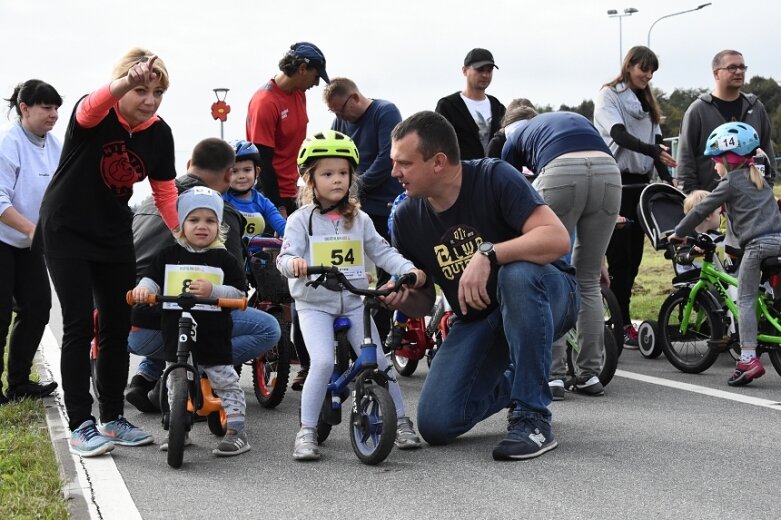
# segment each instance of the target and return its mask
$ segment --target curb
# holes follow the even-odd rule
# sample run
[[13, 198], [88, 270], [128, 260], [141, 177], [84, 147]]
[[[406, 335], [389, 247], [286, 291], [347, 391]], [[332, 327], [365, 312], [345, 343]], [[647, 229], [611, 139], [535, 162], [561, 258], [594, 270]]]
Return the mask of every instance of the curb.
[[[68, 446], [68, 431], [63, 425], [60, 413], [59, 388], [52, 395], [42, 399], [45, 410], [46, 423], [55, 456], [62, 485], [61, 489], [68, 506], [71, 520], [86, 520], [91, 519], [89, 508], [85, 497], [78, 482], [78, 477], [76, 468]], [[53, 376], [40, 351], [36, 354], [35, 363], [38, 372], [43, 380], [53, 380]]]

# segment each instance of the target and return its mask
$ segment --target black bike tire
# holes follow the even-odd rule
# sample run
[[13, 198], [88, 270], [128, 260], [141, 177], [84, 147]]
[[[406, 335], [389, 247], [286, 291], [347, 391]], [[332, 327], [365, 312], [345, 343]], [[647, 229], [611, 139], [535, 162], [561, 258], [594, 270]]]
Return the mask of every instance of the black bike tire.
[[399, 355], [397, 351], [393, 351], [390, 356], [395, 369], [398, 374], [405, 377], [409, 377], [413, 375], [417, 368], [419, 360], [412, 360], [406, 357]]
[[621, 354], [624, 346], [624, 337], [623, 318], [619, 303], [616, 296], [609, 287], [601, 286], [601, 295], [603, 300], [603, 304], [607, 307], [610, 316], [606, 318], [606, 324], [613, 335], [618, 358]]
[[[397, 417], [396, 416], [395, 405], [387, 389], [377, 385], [367, 384], [359, 386], [363, 389], [360, 396], [356, 394], [352, 409], [349, 428], [351, 444], [356, 455], [361, 462], [368, 465], [375, 465], [385, 460], [391, 451], [395, 442]], [[366, 418], [367, 412], [373, 412], [376, 406], [376, 414], [382, 419], [379, 428], [379, 435], [373, 435], [366, 431], [369, 422]], [[367, 444], [368, 440], [373, 442]]]
[[[701, 355], [693, 361], [688, 361], [679, 354], [678, 349], [674, 348], [671, 342], [671, 338], [678, 334], [677, 327], [671, 328], [669, 320], [675, 312], [680, 312], [689, 299], [690, 288], [682, 288], [671, 295], [664, 301], [660, 309], [658, 324], [659, 328], [659, 339], [662, 344], [663, 351], [669, 362], [676, 368], [685, 373], [701, 373], [714, 364], [718, 357], [720, 351], [707, 346]], [[723, 324], [716, 310], [714, 310], [711, 302], [704, 294], [699, 293], [695, 301], [698, 312], [704, 312], [708, 325], [708, 330], [704, 331], [707, 335], [708, 341], [717, 341], [723, 339]]]
[[217, 411], [211, 413], [207, 415], [207, 424], [210, 431], [213, 435], [222, 437], [222, 436], [226, 435], [228, 429], [227, 422], [227, 418], [224, 412]]
[[170, 466], [174, 468], [178, 468], [182, 466], [185, 440], [187, 434], [188, 418], [187, 403], [189, 390], [188, 386], [187, 373], [184, 368], [178, 368], [171, 371], [168, 377], [171, 381], [173, 397], [169, 398], [170, 406], [170, 414], [168, 434], [168, 440], [167, 461]]
[[[290, 340], [290, 325], [284, 322], [279, 314], [273, 314], [277, 318], [281, 331], [280, 340], [272, 349], [252, 361], [253, 387], [254, 393], [259, 403], [263, 408], [272, 409], [280, 404], [286, 393], [290, 375], [290, 362], [292, 346]], [[273, 385], [269, 385], [268, 376], [269, 372], [267, 369], [270, 365], [276, 368], [276, 379]]]

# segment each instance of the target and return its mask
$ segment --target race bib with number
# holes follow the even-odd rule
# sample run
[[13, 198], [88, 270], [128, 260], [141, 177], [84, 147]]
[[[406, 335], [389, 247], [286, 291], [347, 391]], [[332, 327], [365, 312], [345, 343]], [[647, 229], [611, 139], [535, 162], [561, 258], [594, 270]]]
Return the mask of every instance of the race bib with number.
[[364, 254], [361, 239], [351, 239], [349, 235], [320, 235], [312, 237], [311, 244], [311, 265], [335, 266], [349, 279], [358, 279], [365, 278]]
[[[166, 264], [165, 268], [164, 277], [163, 294], [166, 296], [177, 296], [184, 292], [189, 292], [189, 286], [192, 281], [198, 279], [203, 279], [208, 281], [215, 285], [221, 285], [223, 282], [224, 274], [222, 269], [208, 266], [183, 264], [179, 265], [170, 264]], [[220, 307], [215, 305], [204, 305], [200, 304], [193, 307], [193, 310], [204, 311], [220, 311]], [[163, 303], [163, 309], [176, 310], [181, 310], [181, 307], [175, 303]]]
[[244, 231], [244, 237], [253, 237], [264, 233], [266, 225], [265, 220], [261, 213], [257, 212], [241, 212], [247, 222]]

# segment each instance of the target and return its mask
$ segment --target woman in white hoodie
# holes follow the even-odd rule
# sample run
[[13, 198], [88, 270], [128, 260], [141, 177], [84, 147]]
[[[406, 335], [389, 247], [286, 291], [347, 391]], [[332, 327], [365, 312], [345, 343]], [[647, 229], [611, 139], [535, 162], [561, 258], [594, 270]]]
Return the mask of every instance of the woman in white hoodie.
[[[42, 197], [57, 167], [62, 147], [60, 142], [50, 133], [58, 119], [58, 110], [62, 103], [62, 98], [54, 87], [40, 80], [31, 79], [16, 86], [8, 101], [9, 111], [14, 110], [19, 119], [0, 132], [0, 375], [3, 371], [3, 349], [13, 310], [17, 315], [8, 345], [8, 398], [41, 397], [51, 394], [57, 386], [56, 382], [36, 383], [29, 380], [33, 358], [49, 319], [51, 295], [47, 271], [40, 248], [32, 248], [32, 239], [38, 219]], [[0, 404], [7, 402], [0, 383]]]

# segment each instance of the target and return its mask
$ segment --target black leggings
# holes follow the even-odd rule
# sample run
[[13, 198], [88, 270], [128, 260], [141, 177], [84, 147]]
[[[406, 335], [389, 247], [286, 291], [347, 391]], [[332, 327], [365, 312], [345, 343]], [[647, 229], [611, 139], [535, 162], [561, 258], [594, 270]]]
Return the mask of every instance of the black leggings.
[[93, 309], [97, 308], [99, 316], [99, 351], [97, 367], [97, 386], [99, 395], [100, 420], [105, 423], [117, 419], [124, 412], [124, 393], [129, 369], [128, 336], [130, 329], [130, 307], [125, 300], [126, 292], [133, 288], [135, 279], [135, 262], [96, 262], [82, 259], [47, 257], [47, 263], [62, 310], [63, 332], [61, 362], [61, 371], [65, 403], [71, 430], [77, 429], [85, 420], [92, 419], [92, 397], [90, 393], [90, 369], [89, 354], [90, 342], [93, 335]]
[[18, 248], [0, 241], [0, 376], [3, 372], [3, 356], [6, 338], [13, 311], [17, 313], [8, 343], [8, 372], [7, 377], [9, 389], [28, 382], [34, 356], [48, 322], [51, 305], [51, 294], [47, 272], [43, 257], [39, 251], [28, 248]]
[[[623, 317], [624, 326], [631, 324], [630, 310], [631, 292], [643, 257], [644, 241], [645, 237], [642, 229], [638, 222], [637, 207], [642, 189], [645, 185], [632, 185], [623, 187], [620, 211], [620, 215], [634, 222], [619, 229], [615, 229], [613, 233], [606, 252], [609, 273], [611, 277], [611, 283], [610, 288], [617, 298]], [[625, 173], [622, 177], [626, 177]]]

